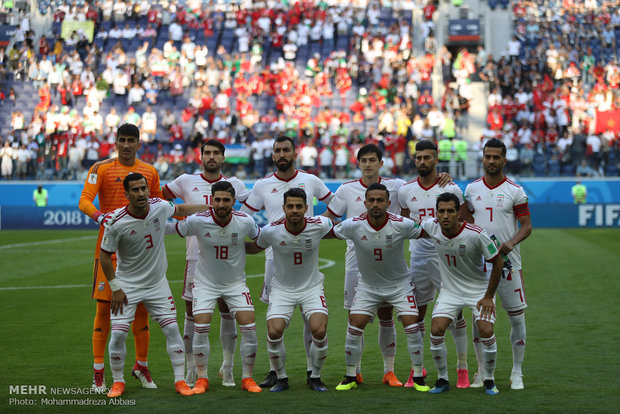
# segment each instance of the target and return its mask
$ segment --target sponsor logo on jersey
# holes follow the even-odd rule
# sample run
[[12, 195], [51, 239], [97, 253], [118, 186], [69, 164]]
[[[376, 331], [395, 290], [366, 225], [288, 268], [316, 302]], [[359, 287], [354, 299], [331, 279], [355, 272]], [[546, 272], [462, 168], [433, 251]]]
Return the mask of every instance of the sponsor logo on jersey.
[[115, 182], [119, 183], [117, 182], [122, 182], [121, 178], [119, 177], [117, 177], [115, 181]]
[[88, 177], [88, 183], [91, 184], [96, 184], [97, 182], [97, 174], [90, 174]]
[[363, 201], [361, 197], [358, 196], [356, 200], [354, 201], [358, 202]]
[[274, 187], [271, 192], [273, 194], [278, 192], [278, 190]]
[[231, 239], [232, 245], [237, 245], [238, 237], [238, 233], [232, 233], [231, 235]]
[[136, 234], [137, 233], [136, 231], [132, 229], [130, 233], [129, 232], [129, 236], [132, 236]]
[[286, 244], [283, 240], [280, 244], [280, 246], [286, 246]]
[[478, 196], [476, 199], [476, 201], [481, 201], [481, 199], [482, 201], [481, 196]]
[[207, 232], [204, 236], [204, 237], [211, 238], [211, 236], [209, 232]]
[[157, 232], [158, 231], [161, 229], [161, 226], [159, 218], [155, 218], [153, 222], [153, 223]]
[[368, 240], [366, 236], [364, 234], [361, 239], [363, 241], [364, 241]]
[[200, 190], [196, 187], [195, 186], [192, 190], [192, 192], [197, 192]]
[[410, 201], [412, 202], [416, 202], [417, 200], [418, 199], [414, 196]]
[[458, 253], [460, 257], [464, 257], [465, 256], [466, 246], [467, 245], [459, 245], [459, 248]]

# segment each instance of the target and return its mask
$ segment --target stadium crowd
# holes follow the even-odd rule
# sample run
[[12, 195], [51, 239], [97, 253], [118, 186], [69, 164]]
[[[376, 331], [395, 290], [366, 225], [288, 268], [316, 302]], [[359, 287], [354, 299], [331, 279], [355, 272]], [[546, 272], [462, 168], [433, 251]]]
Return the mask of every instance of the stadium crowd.
[[[54, 37], [36, 39], [24, 13], [13, 47], [1, 53], [0, 77], [4, 122], [1, 153], [3, 178], [80, 178], [95, 161], [115, 156], [112, 132], [123, 120], [140, 126], [143, 144], [141, 158], [155, 165], [164, 180], [199, 168], [199, 142], [212, 137], [226, 144], [240, 144], [248, 165], [227, 172], [243, 176], [261, 177], [270, 167], [272, 137], [283, 133], [297, 138], [301, 167], [331, 177], [343, 178], [354, 172], [356, 150], [365, 143], [377, 143], [386, 153], [385, 175], [408, 175], [413, 169], [411, 161], [415, 142], [420, 139], [457, 140], [467, 132], [470, 81], [479, 77], [489, 86], [489, 127], [482, 139], [498, 136], [509, 143], [511, 173], [545, 175], [573, 174], [585, 156], [589, 174], [617, 175], [617, 132], [589, 133], [594, 111], [618, 107], [615, 28], [618, 24], [618, 6], [588, 2], [588, 8], [571, 7], [574, 12], [552, 13], [567, 6], [558, 2], [514, 3], [515, 39], [508, 45], [510, 54], [517, 48], [518, 54], [495, 59], [480, 48], [476, 55], [464, 49], [453, 55], [434, 40], [432, 20], [437, 7], [430, 1], [422, 5], [424, 50], [415, 53], [411, 11], [383, 7], [380, 2], [300, 1], [286, 5], [276, 2], [223, 6], [191, 0], [185, 2], [107, 1], [92, 3], [59, 2], [52, 10]], [[84, 31], [76, 30], [67, 40], [58, 36], [64, 20], [94, 21], [94, 40], [90, 44]], [[447, 86], [440, 103], [433, 100], [431, 75], [437, 62]], [[589, 69], [575, 75], [569, 62], [587, 48], [593, 48]], [[601, 36], [571, 36], [593, 15], [600, 24]], [[556, 59], [549, 58], [549, 38], [559, 43]], [[547, 165], [549, 171], [533, 168]], [[566, 20], [562, 26], [552, 19]]]

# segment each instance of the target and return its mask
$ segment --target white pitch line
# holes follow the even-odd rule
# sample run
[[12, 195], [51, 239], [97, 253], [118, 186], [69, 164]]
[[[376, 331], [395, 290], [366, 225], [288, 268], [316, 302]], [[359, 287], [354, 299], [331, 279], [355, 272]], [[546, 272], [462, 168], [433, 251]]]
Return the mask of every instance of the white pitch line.
[[34, 246], [50, 244], [56, 244], [66, 242], [72, 242], [76, 241], [85, 240], [97, 239], [97, 236], [90, 235], [88, 236], [76, 237], [74, 238], [56, 239], [41, 241], [22, 243], [3, 245], [0, 246], [0, 250], [15, 248]]
[[[30, 290], [45, 289], [53, 289], [76, 288], [82, 288], [91, 287], [93, 284], [76, 284], [74, 285], [62, 285], [40, 286], [13, 287], [0, 287], [0, 291]], [[319, 266], [319, 269], [323, 269], [328, 268], [334, 266], [336, 262], [332, 260], [327, 259], [319, 258], [319, 261], [324, 263]], [[253, 278], [262, 277], [265, 275], [262, 273], [260, 274], [250, 275], [246, 275], [246, 278]], [[184, 280], [170, 280], [169, 283], [182, 283]]]

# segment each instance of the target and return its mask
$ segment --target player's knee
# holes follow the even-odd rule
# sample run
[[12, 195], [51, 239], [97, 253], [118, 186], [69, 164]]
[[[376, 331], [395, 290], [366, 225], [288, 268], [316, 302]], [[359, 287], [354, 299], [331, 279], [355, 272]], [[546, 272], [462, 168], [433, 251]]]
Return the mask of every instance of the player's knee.
[[317, 326], [313, 327], [312, 328], [312, 336], [315, 338], [320, 339], [325, 337], [327, 333], [327, 326], [326, 322], [325, 324], [322, 323]]
[[482, 338], [490, 338], [494, 333], [493, 324], [489, 323], [483, 323], [479, 322], [478, 325], [479, 336]]
[[276, 326], [272, 324], [268, 324], [268, 335], [271, 340], [278, 340], [282, 338], [283, 333], [283, 329], [278, 326]]
[[193, 315], [192, 301], [187, 301], [186, 299], [185, 304], [185, 313], [187, 316], [192, 317]]

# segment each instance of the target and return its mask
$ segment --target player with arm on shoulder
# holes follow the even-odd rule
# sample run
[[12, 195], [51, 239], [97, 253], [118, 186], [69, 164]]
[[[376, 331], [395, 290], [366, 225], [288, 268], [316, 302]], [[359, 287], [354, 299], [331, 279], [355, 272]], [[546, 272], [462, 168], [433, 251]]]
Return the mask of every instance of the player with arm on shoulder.
[[[379, 171], [383, 164], [382, 152], [376, 144], [367, 144], [359, 149], [357, 154], [358, 166], [363, 174], [360, 179], [343, 183], [336, 191], [324, 214], [331, 219], [344, 216], [349, 218], [359, 216], [366, 212], [365, 202], [365, 194], [369, 185], [376, 183], [384, 184], [390, 193], [390, 199], [397, 200], [400, 187], [406, 182], [401, 179], [380, 177]], [[378, 341], [383, 356], [384, 370], [383, 382], [392, 386], [399, 387], [403, 385], [394, 374], [394, 363], [396, 351], [397, 338], [392, 307], [378, 308], [377, 314], [379, 321], [379, 336]], [[350, 310], [359, 280], [359, 270], [353, 241], [347, 240], [347, 247], [345, 258], [344, 308]], [[395, 202], [389, 206], [388, 211], [395, 214], [401, 214], [402, 206]], [[356, 370], [356, 380], [358, 384], [363, 382], [360, 365]]]
[[[297, 154], [293, 140], [286, 136], [280, 136], [274, 140], [272, 157], [278, 171], [257, 181], [241, 209], [244, 213], [253, 214], [264, 208], [269, 222], [274, 222], [283, 218], [282, 201], [283, 194], [291, 188], [302, 188], [306, 194], [308, 209], [305, 215], [313, 217], [313, 201], [314, 197], [328, 205], [333, 196], [331, 192], [319, 178], [314, 175], [298, 170], [294, 167]], [[268, 248], [265, 252], [265, 272], [263, 288], [260, 298], [263, 302], [268, 303], [272, 280], [275, 270], [272, 249]], [[304, 342], [307, 359], [307, 374], [308, 380], [313, 370], [310, 348], [312, 344], [312, 337], [310, 327], [304, 318]], [[263, 388], [273, 387], [278, 379], [272, 362], [271, 369], [264, 381], [259, 384]]]
[[[511, 264], [511, 268], [504, 271], [497, 292], [508, 315], [511, 325], [510, 339], [512, 344], [513, 364], [510, 381], [512, 389], [523, 389], [522, 370], [526, 340], [526, 331], [524, 311], [527, 306], [523, 278], [520, 245], [532, 232], [531, 218], [528, 205], [528, 198], [522, 187], [504, 175], [504, 168], [506, 164], [506, 146], [500, 139], [490, 139], [483, 148], [483, 160], [484, 176], [468, 185], [465, 191], [466, 204], [460, 207], [462, 217], [472, 216], [476, 224], [486, 230], [488, 234], [493, 235], [501, 242], [499, 249], [500, 254], [507, 256]], [[479, 365], [481, 364], [481, 347], [478, 336], [474, 330], [474, 345]], [[474, 377], [473, 388], [482, 386], [480, 375]], [[487, 273], [492, 270], [489, 266]]]
[[[464, 307], [469, 307], [473, 314], [473, 322], [479, 329], [483, 350], [482, 379], [486, 395], [495, 395], [499, 392], [494, 382], [494, 375], [497, 353], [497, 347], [493, 329], [495, 320], [495, 292], [500, 280], [503, 260], [495, 244], [483, 229], [475, 225], [460, 221], [458, 217], [460, 202], [458, 196], [447, 191], [436, 198], [436, 218], [429, 218], [421, 222], [421, 227], [434, 242], [438, 258], [442, 284], [440, 292], [433, 309], [431, 332], [431, 351], [438, 374], [438, 379], [430, 393], [438, 394], [449, 390], [449, 384], [447, 364], [447, 350], [444, 340], [445, 331], [456, 319]], [[483, 269], [485, 260], [493, 263], [493, 271], [488, 279]]]
[[[464, 202], [462, 192], [456, 184], [450, 183], [443, 187], [439, 185], [439, 176], [436, 170], [438, 159], [437, 146], [431, 141], [424, 140], [416, 143], [414, 161], [419, 174], [418, 178], [408, 182], [399, 189], [398, 196], [399, 201], [406, 206], [402, 214], [419, 222], [427, 218], [435, 218], [436, 200], [439, 195], [445, 192], [449, 192], [456, 195], [460, 203]], [[429, 304], [434, 301], [436, 294], [441, 288], [441, 278], [438, 259], [433, 241], [426, 239], [410, 240], [410, 270], [415, 289], [415, 294], [419, 309], [419, 324], [422, 337], [424, 338], [425, 328], [424, 318]], [[455, 344], [457, 359], [458, 388], [466, 388], [470, 386], [467, 361], [467, 324], [461, 312], [458, 317], [449, 327], [452, 333]], [[412, 386], [412, 372], [405, 386]]]
[[296, 306], [299, 305], [304, 320], [308, 320], [312, 341], [309, 352], [312, 363], [312, 371], [307, 379], [308, 384], [313, 391], [328, 391], [321, 379], [321, 372], [328, 350], [327, 330], [328, 314], [323, 285], [324, 276], [319, 271], [319, 244], [321, 239], [331, 231], [333, 227], [330, 219], [322, 216], [310, 217], [304, 216], [309, 208], [305, 191], [300, 188], [293, 188], [285, 191], [283, 209], [285, 217], [264, 227], [254, 246], [248, 246], [248, 253], [254, 253], [272, 246], [275, 271], [273, 277], [267, 313], [268, 343], [268, 352], [277, 376], [276, 383], [271, 387], [270, 392], [279, 392], [288, 389], [288, 378], [285, 367], [286, 351], [283, 340], [283, 333], [288, 326]]
[[[92, 389], [101, 392], [105, 391], [104, 359], [107, 340], [110, 332], [110, 308], [111, 292], [100, 264], [100, 246], [104, 231], [103, 225], [108, 213], [128, 204], [122, 182], [128, 174], [138, 172], [147, 178], [150, 194], [154, 197], [162, 197], [159, 176], [154, 167], [136, 158], [137, 152], [141, 146], [138, 127], [131, 124], [123, 124], [117, 128], [115, 146], [118, 154], [117, 158], [97, 162], [89, 170], [79, 202], [79, 209], [101, 225], [95, 251], [92, 297], [97, 301], [92, 338], [94, 363], [92, 367], [94, 371]], [[143, 388], [156, 388], [148, 369], [147, 358], [150, 334], [147, 311], [143, 305], [138, 305], [132, 328], [136, 353], [136, 360], [132, 374], [141, 381]], [[116, 266], [116, 256], [112, 255], [112, 263]], [[94, 201], [98, 196], [99, 208], [95, 206]]]
[[351, 306], [345, 345], [346, 374], [344, 380], [335, 388], [340, 391], [349, 390], [357, 387], [356, 376], [356, 368], [362, 355], [362, 341], [364, 330], [379, 308], [389, 306], [395, 308], [398, 317], [403, 324], [414, 375], [414, 389], [423, 392], [430, 390], [423, 380], [423, 345], [418, 324], [418, 310], [413, 292], [414, 288], [404, 256], [404, 242], [409, 239], [416, 239], [423, 236], [423, 232], [414, 221], [389, 213], [390, 193], [384, 184], [374, 183], [369, 186], [365, 194], [366, 216], [349, 218], [334, 227], [334, 235], [339, 238], [353, 241], [359, 266], [360, 276], [355, 295]]
[[[252, 392], [263, 391], [253, 380], [252, 375], [257, 349], [257, 341], [254, 308], [249, 289], [246, 284], [245, 267], [245, 237], [255, 240], [259, 234], [259, 229], [252, 217], [244, 213], [233, 211], [235, 200], [235, 189], [230, 181], [220, 180], [211, 187], [209, 195], [212, 208], [208, 212], [194, 215], [176, 225], [177, 232], [182, 237], [194, 236], [200, 250], [194, 276], [192, 315], [194, 319], [193, 354], [198, 377], [193, 390], [196, 395], [208, 391], [208, 380], [207, 369], [210, 350], [209, 339], [210, 325], [216, 303], [224, 300], [228, 312], [239, 322], [241, 335], [240, 351], [242, 359], [242, 389]], [[234, 383], [235, 378], [229, 378]]]
[[[157, 198], [149, 198], [150, 193], [146, 177], [139, 173], [131, 173], [122, 180], [129, 205], [115, 210], [106, 224], [100, 251], [101, 266], [111, 290], [111, 316], [112, 332], [109, 346], [110, 366], [112, 371], [114, 382], [108, 393], [108, 397], [120, 397], [125, 391], [125, 382], [123, 373], [126, 354], [126, 338], [138, 304], [145, 306], [154, 320], [158, 322], [166, 339], [168, 353], [173, 367], [176, 392], [185, 395], [193, 395], [192, 389], [184, 382], [185, 359], [182, 340], [177, 325], [175, 303], [166, 277], [167, 263], [164, 241], [166, 220], [174, 215], [186, 216], [208, 209], [207, 205], [187, 204], [176, 206], [170, 202]], [[112, 257], [117, 252], [118, 262], [115, 269]]]
[[[235, 190], [236, 199], [242, 202], [248, 197], [249, 191], [238, 178], [222, 176], [221, 166], [225, 159], [225, 148], [223, 144], [216, 140], [211, 139], [204, 142], [201, 148], [201, 155], [204, 172], [200, 174], [184, 174], [162, 187], [163, 197], [171, 201], [178, 197], [187, 203], [205, 203], [210, 205], [212, 200], [212, 186], [219, 182], [230, 182]], [[183, 292], [182, 297], [185, 302], [185, 320], [183, 337], [187, 359], [187, 369], [186, 382], [192, 386], [196, 383], [197, 371], [194, 362], [192, 346], [194, 334], [194, 320], [192, 308], [195, 269], [199, 258], [199, 250], [196, 236], [187, 236], [186, 241], [186, 261]], [[223, 360], [219, 371], [223, 381], [223, 386], [235, 386], [233, 374], [233, 363], [236, 346], [237, 332], [235, 321], [222, 298], [217, 300], [221, 318], [220, 329], [220, 335], [223, 351]]]

